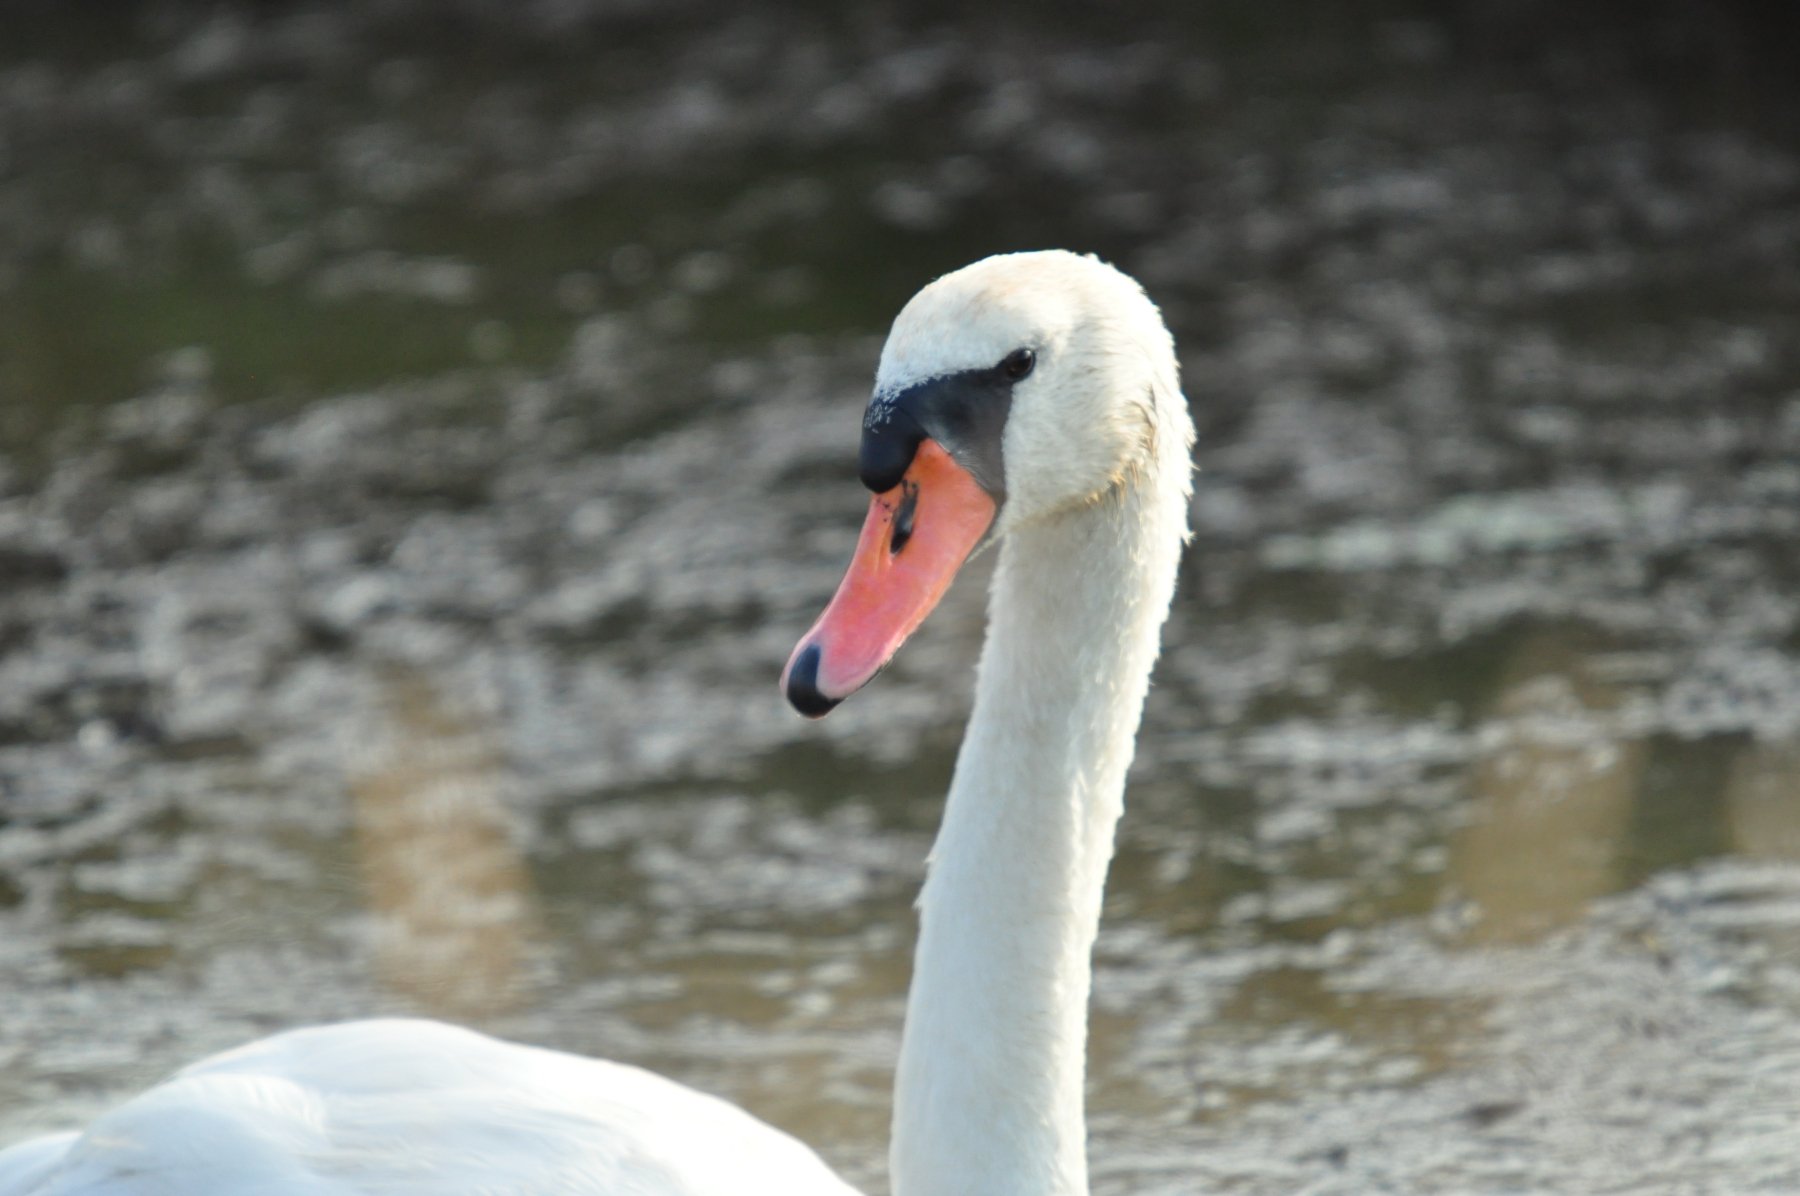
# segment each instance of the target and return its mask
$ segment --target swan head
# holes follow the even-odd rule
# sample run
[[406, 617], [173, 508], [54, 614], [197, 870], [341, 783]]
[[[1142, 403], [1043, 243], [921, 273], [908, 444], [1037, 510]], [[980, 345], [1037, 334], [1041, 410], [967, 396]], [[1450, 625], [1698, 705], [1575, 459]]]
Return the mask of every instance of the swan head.
[[1023, 527], [1099, 501], [1145, 476], [1172, 469], [1185, 487], [1192, 430], [1180, 393], [1172, 339], [1156, 308], [1133, 279], [1096, 258], [1059, 250], [991, 256], [933, 281], [910, 300], [897, 317], [884, 346], [863, 427], [859, 466], [863, 483], [875, 494], [850, 568], [830, 605], [796, 648], [782, 676], [782, 689], [801, 714], [820, 717], [875, 675], [942, 597], [961, 564], [981, 546]]

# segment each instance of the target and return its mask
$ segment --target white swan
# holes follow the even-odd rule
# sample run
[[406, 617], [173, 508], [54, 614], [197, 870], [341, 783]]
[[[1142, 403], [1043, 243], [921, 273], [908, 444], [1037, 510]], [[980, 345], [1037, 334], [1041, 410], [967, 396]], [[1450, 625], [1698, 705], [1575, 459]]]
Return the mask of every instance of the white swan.
[[[890, 1163], [894, 1196], [1076, 1196], [1087, 1191], [1083, 1097], [1090, 958], [1128, 763], [1186, 529], [1191, 433], [1169, 336], [1155, 308], [1132, 280], [1094, 259], [1049, 252], [992, 257], [932, 282], [900, 312], [882, 356], [863, 436], [862, 477], [876, 493], [849, 574], [782, 676], [790, 701], [819, 716], [874, 675], [933, 606], [966, 556], [987, 539], [1000, 544], [974, 706], [920, 905], [922, 925], [897, 1077]], [[635, 1068], [504, 1043], [434, 1022], [374, 1021], [291, 1031], [205, 1061], [98, 1119], [87, 1131], [27, 1142], [0, 1154], [0, 1196], [428, 1193], [592, 1193], [600, 1196], [853, 1195], [808, 1148], [728, 1104]]]

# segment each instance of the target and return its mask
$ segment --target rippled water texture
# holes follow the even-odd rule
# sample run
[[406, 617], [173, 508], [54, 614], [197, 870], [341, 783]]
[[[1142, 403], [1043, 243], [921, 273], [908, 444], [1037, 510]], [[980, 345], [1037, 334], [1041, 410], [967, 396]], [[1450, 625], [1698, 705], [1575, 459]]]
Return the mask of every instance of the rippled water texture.
[[1143, 279], [1171, 317], [1202, 435], [1194, 539], [1144, 731], [1100, 946], [1093, 1028], [1092, 1157], [1102, 1193], [1793, 1193], [1800, 1185], [1800, 200], [1791, 89], [1748, 5], [1180, 5], [1133, 19], [997, 9], [961, 26], [867, 11], [393, 3], [381, 6], [15, 6], [0, 71], [0, 1141], [86, 1115], [197, 1054], [291, 1024], [404, 1009], [659, 1067], [791, 1127], [875, 1191], [921, 865], [967, 705], [982, 603], [977, 569], [878, 684], [817, 726], [784, 711], [773, 679], [847, 560], [863, 501], [852, 470], [858, 416], [885, 320], [929, 276], [990, 251], [1055, 243], [1103, 251]]

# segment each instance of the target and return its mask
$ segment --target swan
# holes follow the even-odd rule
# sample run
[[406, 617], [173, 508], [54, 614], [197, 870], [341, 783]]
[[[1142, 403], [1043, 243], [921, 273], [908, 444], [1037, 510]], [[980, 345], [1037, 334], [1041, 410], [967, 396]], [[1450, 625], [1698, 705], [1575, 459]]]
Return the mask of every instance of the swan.
[[[889, 1163], [893, 1196], [1080, 1196], [1088, 1191], [1083, 1100], [1090, 961], [1125, 779], [1187, 528], [1192, 433], [1170, 336], [1156, 308], [1133, 279], [1092, 257], [1047, 251], [993, 256], [932, 281], [902, 309], [883, 348], [863, 426], [859, 469], [872, 501], [844, 581], [783, 669], [781, 687], [797, 711], [819, 718], [871, 679], [929, 613], [966, 559], [990, 543], [998, 548], [973, 707], [919, 904], [920, 930], [897, 1070]], [[637, 1068], [508, 1043], [433, 1021], [379, 1020], [293, 1030], [205, 1060], [99, 1118], [87, 1130], [28, 1141], [0, 1154], [0, 1196], [98, 1196], [104, 1194], [347, 1196], [352, 1193], [592, 1193], [598, 1196], [855, 1196], [809, 1148], [731, 1105]]]

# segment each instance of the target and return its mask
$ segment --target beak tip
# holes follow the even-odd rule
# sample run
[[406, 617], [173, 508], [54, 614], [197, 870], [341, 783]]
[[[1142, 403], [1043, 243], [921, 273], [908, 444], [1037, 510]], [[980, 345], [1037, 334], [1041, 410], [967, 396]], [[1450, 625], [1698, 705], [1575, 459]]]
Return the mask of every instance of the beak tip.
[[784, 678], [784, 688], [787, 699], [797, 712], [810, 719], [818, 719], [830, 712], [842, 700], [826, 696], [818, 687], [818, 673], [822, 651], [817, 643], [804, 646], [791, 661]]

